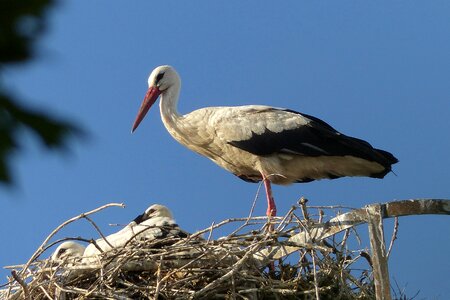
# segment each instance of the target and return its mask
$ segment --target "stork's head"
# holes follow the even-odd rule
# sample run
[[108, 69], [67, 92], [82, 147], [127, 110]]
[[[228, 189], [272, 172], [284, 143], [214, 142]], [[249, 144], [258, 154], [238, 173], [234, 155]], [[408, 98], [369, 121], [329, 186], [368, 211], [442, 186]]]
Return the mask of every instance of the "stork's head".
[[148, 79], [148, 89], [140, 108], [132, 128], [132, 132], [134, 132], [144, 118], [151, 106], [155, 103], [158, 98], [160, 94], [164, 94], [170, 87], [175, 85], [180, 84], [180, 79], [178, 74], [174, 68], [168, 65], [164, 65], [156, 68], [152, 71]]
[[158, 88], [158, 90], [162, 93], [172, 85], [176, 83], [179, 79], [179, 75], [178, 74], [174, 68], [168, 65], [164, 65], [158, 67], [153, 70], [149, 76], [148, 80], [148, 84], [149, 88], [154, 87]]
[[59, 260], [63, 260], [68, 258], [79, 257], [83, 256], [84, 251], [85, 247], [80, 244], [73, 241], [67, 241], [58, 246], [54, 253], [52, 254], [51, 259], [55, 261]]
[[145, 212], [134, 219], [134, 222], [137, 224], [143, 223], [142, 222], [152, 218], [156, 218], [161, 217], [173, 219], [173, 218], [172, 214], [168, 208], [162, 205], [158, 204], [154, 204], [147, 208]]

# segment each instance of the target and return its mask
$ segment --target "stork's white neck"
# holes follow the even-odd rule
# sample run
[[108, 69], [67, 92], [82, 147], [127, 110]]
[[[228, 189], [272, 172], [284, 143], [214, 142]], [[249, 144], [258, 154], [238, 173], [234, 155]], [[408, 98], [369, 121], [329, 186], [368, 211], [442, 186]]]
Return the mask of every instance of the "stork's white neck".
[[169, 88], [162, 92], [160, 102], [160, 108], [161, 118], [166, 128], [172, 136], [176, 137], [176, 132], [180, 131], [178, 127], [182, 119], [182, 115], [178, 113], [177, 107], [180, 91], [181, 83], [178, 78]]

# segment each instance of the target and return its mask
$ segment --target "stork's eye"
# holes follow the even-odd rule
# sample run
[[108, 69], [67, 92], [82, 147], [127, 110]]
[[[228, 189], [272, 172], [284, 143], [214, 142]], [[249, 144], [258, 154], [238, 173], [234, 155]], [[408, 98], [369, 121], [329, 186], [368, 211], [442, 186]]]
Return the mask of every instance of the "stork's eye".
[[157, 83], [163, 78], [164, 74], [164, 72], [159, 73], [156, 77], [156, 83]]
[[61, 248], [58, 252], [59, 256], [66, 252], [68, 250], [65, 248]]

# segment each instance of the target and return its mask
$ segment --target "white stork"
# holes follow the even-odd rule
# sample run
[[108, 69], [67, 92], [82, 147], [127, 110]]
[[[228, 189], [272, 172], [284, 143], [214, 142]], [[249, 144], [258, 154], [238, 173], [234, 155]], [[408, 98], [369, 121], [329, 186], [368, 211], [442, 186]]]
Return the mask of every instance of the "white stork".
[[92, 261], [89, 257], [111, 250], [113, 248], [119, 248], [124, 246], [129, 243], [132, 239], [141, 240], [148, 240], [153, 241], [159, 239], [161, 240], [167, 237], [187, 237], [188, 234], [180, 229], [177, 224], [168, 208], [162, 205], [157, 204], [153, 204], [142, 214], [138, 216], [124, 228], [117, 232], [100, 239], [96, 240], [96, 244], [101, 250], [101, 251], [93, 244], [88, 245], [83, 256], [86, 257], [85, 261]]
[[57, 261], [62, 261], [69, 258], [82, 257], [85, 250], [85, 247], [82, 245], [73, 241], [66, 241], [59, 245], [52, 255], [50, 260]]
[[388, 151], [373, 148], [368, 142], [342, 134], [326, 123], [318, 118], [291, 110], [258, 105], [251, 105], [232, 107], [211, 107], [199, 109], [184, 115], [178, 114], [177, 107], [181, 84], [180, 78], [173, 66], [163, 65], [153, 70], [148, 79], [148, 90], [142, 103], [132, 128], [133, 133], [160, 95], [161, 97], [160, 106], [161, 118], [167, 130], [177, 141], [192, 150], [210, 159], [217, 164], [245, 181], [254, 182], [263, 181], [265, 187], [268, 204], [267, 215], [276, 215], [276, 208], [271, 189], [270, 183], [285, 185], [297, 182], [308, 182], [325, 178], [332, 179], [347, 176], [363, 176], [382, 178], [391, 170], [391, 165], [399, 161]]

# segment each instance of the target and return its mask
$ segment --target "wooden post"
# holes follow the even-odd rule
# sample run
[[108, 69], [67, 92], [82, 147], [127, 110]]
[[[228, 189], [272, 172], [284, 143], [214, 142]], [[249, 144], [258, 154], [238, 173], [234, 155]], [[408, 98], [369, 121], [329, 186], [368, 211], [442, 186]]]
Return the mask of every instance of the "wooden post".
[[388, 264], [384, 239], [383, 222], [383, 218], [384, 214], [382, 210], [382, 205], [378, 204], [366, 206], [366, 210], [368, 223], [370, 241], [372, 253], [372, 265], [374, 277], [375, 291], [377, 300], [391, 300], [389, 275], [388, 268]]

